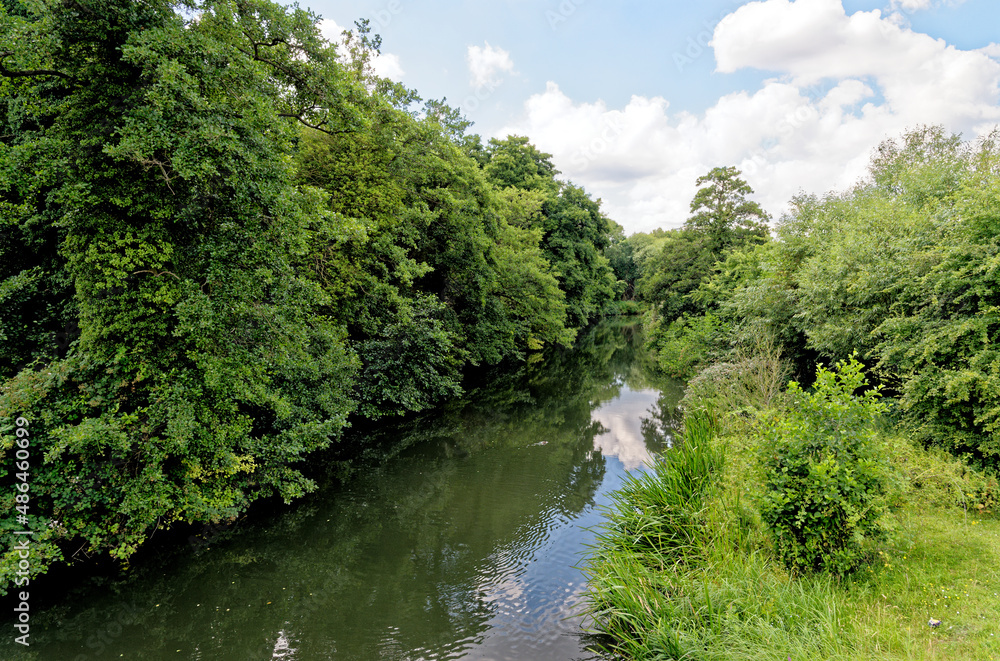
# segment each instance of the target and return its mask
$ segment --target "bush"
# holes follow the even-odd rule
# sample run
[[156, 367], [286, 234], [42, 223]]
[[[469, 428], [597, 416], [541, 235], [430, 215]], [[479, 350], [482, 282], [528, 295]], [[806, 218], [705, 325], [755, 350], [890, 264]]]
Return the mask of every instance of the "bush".
[[704, 315], [695, 317], [683, 316], [667, 324], [660, 319], [651, 326], [648, 344], [657, 354], [657, 363], [660, 370], [669, 376], [684, 379], [692, 377], [701, 365], [710, 362], [722, 353], [726, 332], [726, 328], [722, 321], [709, 313]]
[[806, 393], [795, 381], [789, 384], [790, 410], [776, 419], [766, 434], [761, 451], [766, 480], [760, 514], [774, 537], [777, 552], [788, 568], [797, 571], [823, 571], [842, 576], [856, 569], [865, 559], [873, 544], [888, 536], [890, 518], [886, 490], [889, 474], [888, 463], [880, 456], [874, 422], [884, 409], [877, 388], [858, 393], [867, 386], [861, 364], [853, 357], [837, 364], [835, 372], [819, 366], [813, 391]]
[[706, 410], [730, 415], [719, 420], [722, 425], [733, 419], [731, 415], [756, 417], [759, 413], [775, 408], [784, 408], [786, 398], [784, 389], [792, 367], [782, 358], [781, 351], [771, 338], [760, 336], [753, 346], [737, 348], [728, 361], [713, 364], [702, 370], [690, 380], [680, 404], [684, 411]]

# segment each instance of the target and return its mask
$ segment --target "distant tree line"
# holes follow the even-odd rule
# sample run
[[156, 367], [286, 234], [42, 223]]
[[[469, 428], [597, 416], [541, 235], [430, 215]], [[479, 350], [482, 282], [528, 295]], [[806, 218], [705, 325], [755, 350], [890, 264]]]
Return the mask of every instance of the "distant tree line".
[[707, 365], [727, 359], [736, 349], [763, 343], [779, 348], [806, 379], [818, 362], [829, 365], [850, 359], [855, 351], [893, 400], [892, 412], [914, 437], [948, 449], [994, 471], [1000, 464], [1000, 155], [996, 133], [974, 142], [965, 142], [940, 127], [921, 127], [880, 145], [873, 155], [867, 176], [846, 192], [797, 196], [769, 234], [762, 211], [744, 198], [752, 192], [734, 168], [715, 170], [700, 181], [690, 220], [683, 229], [632, 235], [626, 240], [636, 270], [628, 285], [649, 307], [649, 342], [663, 371], [688, 378]]

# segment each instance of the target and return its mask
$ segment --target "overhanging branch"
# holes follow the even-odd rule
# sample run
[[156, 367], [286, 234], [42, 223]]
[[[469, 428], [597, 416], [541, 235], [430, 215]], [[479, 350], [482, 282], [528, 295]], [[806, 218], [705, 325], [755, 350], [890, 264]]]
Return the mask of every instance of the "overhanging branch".
[[6, 58], [14, 54], [13, 50], [0, 53], [0, 75], [9, 78], [26, 77], [49, 76], [60, 77], [75, 83], [75, 80], [73, 77], [63, 72], [55, 70], [41, 69], [18, 71], [14, 71], [7, 68], [3, 62]]

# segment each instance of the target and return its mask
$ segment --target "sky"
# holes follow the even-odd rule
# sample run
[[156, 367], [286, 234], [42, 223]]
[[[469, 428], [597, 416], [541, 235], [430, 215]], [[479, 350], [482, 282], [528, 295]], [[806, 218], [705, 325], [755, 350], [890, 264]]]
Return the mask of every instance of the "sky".
[[863, 177], [876, 145], [919, 126], [939, 124], [971, 141], [1000, 126], [1000, 3], [995, 0], [659, 0], [299, 0], [324, 18], [324, 30], [331, 38], [363, 17], [382, 38], [382, 54], [376, 63], [379, 72], [414, 89], [425, 99], [445, 99], [475, 124], [470, 130], [487, 138], [526, 134], [539, 149], [552, 155], [561, 178], [583, 186], [628, 233], [680, 227], [689, 215], [697, 178], [715, 167], [737, 166], [756, 193], [752, 196], [776, 219], [786, 211], [792, 196], [845, 190]]

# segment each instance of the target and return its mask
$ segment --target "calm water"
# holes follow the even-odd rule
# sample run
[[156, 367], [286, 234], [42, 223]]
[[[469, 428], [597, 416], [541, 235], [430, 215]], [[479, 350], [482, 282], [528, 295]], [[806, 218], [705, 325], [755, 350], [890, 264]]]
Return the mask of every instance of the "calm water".
[[669, 420], [680, 394], [679, 384], [652, 380], [634, 327], [610, 322], [593, 330], [573, 352], [558, 352], [476, 390], [433, 415], [370, 433], [365, 439], [390, 456], [342, 481], [327, 479], [321, 492], [291, 507], [252, 515], [229, 531], [203, 530], [201, 539], [176, 540], [171, 551], [143, 559], [123, 577], [91, 577], [33, 601], [32, 647], [26, 652], [5, 635], [0, 643], [0, 658], [63, 661], [109, 659], [238, 661], [284, 659], [289, 661], [459, 659], [551, 661], [591, 659], [577, 607], [584, 580], [578, 566], [609, 494], [629, 470], [636, 470], [669, 444]]

